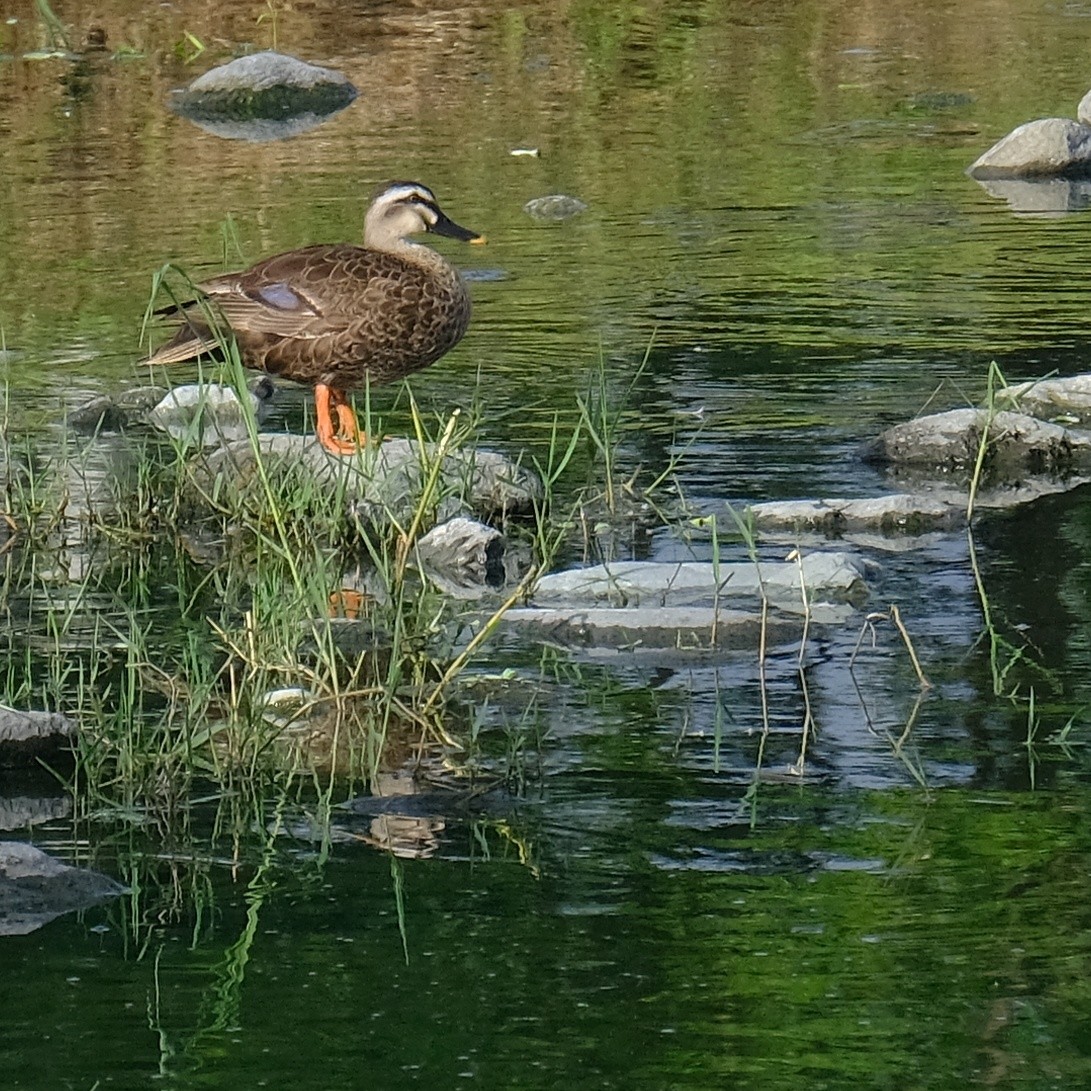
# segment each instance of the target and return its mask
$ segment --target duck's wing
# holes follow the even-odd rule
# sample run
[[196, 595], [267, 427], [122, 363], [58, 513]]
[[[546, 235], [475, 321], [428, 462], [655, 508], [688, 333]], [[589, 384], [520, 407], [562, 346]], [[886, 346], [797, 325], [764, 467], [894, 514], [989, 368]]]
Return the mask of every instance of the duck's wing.
[[350, 245], [314, 246], [271, 257], [245, 271], [213, 278], [200, 286], [202, 293], [211, 301], [239, 337], [248, 334], [307, 339], [336, 334], [358, 320], [359, 316], [387, 304], [395, 292], [403, 293], [407, 264], [394, 255]]

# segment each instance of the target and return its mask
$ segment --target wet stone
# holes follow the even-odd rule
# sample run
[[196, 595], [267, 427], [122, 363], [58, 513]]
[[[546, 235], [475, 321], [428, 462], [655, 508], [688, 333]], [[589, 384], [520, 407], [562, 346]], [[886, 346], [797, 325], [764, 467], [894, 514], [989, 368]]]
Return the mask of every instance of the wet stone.
[[499, 531], [476, 520], [459, 516], [435, 527], [416, 543], [416, 556], [423, 570], [444, 589], [466, 587], [475, 588], [487, 583], [498, 585], [503, 582], [505, 542]]
[[969, 471], [976, 463], [983, 436], [988, 433], [986, 470], [991, 480], [1009, 474], [1019, 475], [1064, 473], [1091, 466], [1091, 435], [1067, 429], [1022, 413], [1003, 411], [991, 415], [984, 409], [960, 409], [915, 419], [890, 428], [865, 447], [863, 454], [866, 461], [928, 467], [936, 472]]
[[[411, 518], [420, 497], [435, 449], [427, 446], [423, 459], [418, 444], [395, 437], [348, 458], [329, 454], [314, 437], [285, 434], [263, 434], [257, 438], [261, 457], [270, 474], [303, 474], [321, 488], [343, 487], [350, 514], [363, 525], [386, 525], [392, 517], [400, 523]], [[530, 511], [541, 492], [541, 483], [535, 474], [498, 453], [482, 450], [450, 450], [444, 457], [438, 482], [439, 508], [434, 517], [438, 523], [459, 515], [476, 515], [482, 518]], [[248, 439], [216, 448], [191, 466], [198, 489], [212, 489], [219, 478], [224, 486], [242, 491], [255, 486], [255, 451]]]
[[965, 524], [966, 497], [961, 494], [945, 498], [924, 494], [899, 493], [864, 499], [835, 499], [776, 501], [751, 505], [745, 511], [758, 528], [764, 530], [804, 530], [835, 534], [874, 529], [885, 533], [918, 534], [928, 531], [953, 529]]
[[862, 602], [867, 596], [866, 576], [875, 566], [854, 555], [842, 552], [816, 551], [805, 555], [800, 562], [748, 562], [724, 563], [717, 566], [700, 562], [669, 563], [633, 561], [568, 570], [543, 576], [531, 597], [536, 606], [555, 606], [559, 604], [581, 608], [608, 602], [617, 606], [659, 608], [688, 605], [716, 605], [725, 600], [762, 597], [788, 608], [802, 608], [804, 590], [809, 601]]
[[77, 729], [76, 722], [59, 713], [37, 710], [21, 711], [0, 706], [0, 767], [20, 767], [35, 766], [40, 759], [51, 763], [63, 758], [71, 758], [71, 748]]
[[123, 431], [136, 422], [145, 422], [149, 412], [169, 393], [166, 387], [151, 386], [134, 388], [114, 394], [100, 395], [67, 411], [66, 421], [69, 426], [78, 432], [86, 434]]
[[[148, 421], [186, 446], [196, 444], [207, 446], [243, 439], [248, 435], [246, 419], [235, 391], [231, 386], [209, 383], [174, 387], [147, 413]], [[275, 386], [267, 376], [260, 376], [249, 384], [251, 408], [259, 425], [267, 415], [275, 393]]]
[[1083, 425], [1091, 424], [1091, 374], [1082, 374], [1073, 376], [1014, 384], [999, 391], [995, 399], [1001, 403], [1009, 402], [1020, 411], [1047, 420], [1062, 420], [1065, 424], [1076, 423]]
[[1091, 126], [1065, 118], [1047, 118], [1028, 122], [1018, 127], [982, 154], [968, 169], [967, 173], [977, 179], [1044, 177], [1091, 177]]
[[15, 841], [0, 841], [0, 935], [22, 935], [29, 934], [55, 918], [69, 912], [85, 909], [126, 892], [125, 888], [110, 878], [97, 872], [64, 864], [32, 845]]
[[[692, 650], [713, 647], [724, 649], [755, 649], [764, 643], [766, 647], [797, 641], [803, 630], [803, 616], [771, 612], [763, 618], [758, 610], [717, 609], [705, 606], [652, 606], [624, 607], [590, 606], [582, 608], [513, 608], [504, 615], [504, 624], [535, 638], [569, 646], [608, 647], [627, 650], [648, 649]], [[809, 618], [810, 622], [822, 624], [842, 624], [854, 615], [851, 607], [817, 607]]]
[[342, 72], [304, 62], [291, 56], [271, 51], [264, 51], [240, 58], [207, 72], [173, 95], [170, 105], [174, 111], [221, 137], [259, 142], [284, 138], [313, 127], [351, 103], [359, 93]]

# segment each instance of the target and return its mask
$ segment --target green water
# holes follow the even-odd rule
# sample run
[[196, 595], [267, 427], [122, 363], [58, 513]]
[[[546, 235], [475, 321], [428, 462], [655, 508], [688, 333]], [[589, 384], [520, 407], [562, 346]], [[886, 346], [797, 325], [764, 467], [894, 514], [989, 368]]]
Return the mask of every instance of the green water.
[[[451, 798], [390, 824], [369, 813], [319, 814], [307, 784], [260, 816], [233, 799], [195, 806], [181, 830], [118, 814], [59, 818], [6, 833], [119, 878], [132, 893], [27, 935], [0, 937], [0, 1067], [7, 1087], [627, 1087], [1074, 1087], [1088, 1081], [1088, 1016], [1088, 504], [1079, 492], [982, 525], [975, 542], [994, 618], [1025, 655], [994, 691], [995, 676], [964, 537], [942, 535], [910, 554], [883, 553], [872, 608], [898, 602], [933, 688], [923, 696], [890, 625], [848, 671], [860, 625], [815, 635], [801, 674], [794, 648], [775, 648], [763, 679], [751, 655], [546, 650], [502, 638], [476, 669], [514, 676], [476, 711], [486, 760], [510, 779], [480, 799]], [[475, 319], [463, 344], [412, 384], [427, 411], [474, 410], [487, 443], [510, 454], [543, 452], [553, 421], [574, 422], [577, 398], [601, 357], [618, 399], [650, 345], [649, 362], [625, 411], [620, 471], [660, 474], [678, 454], [677, 484], [697, 512], [736, 498], [876, 494], [886, 483], [856, 458], [856, 446], [886, 423], [981, 396], [992, 359], [1012, 379], [1085, 370], [1087, 215], [1020, 216], [962, 174], [969, 161], [1021, 120], [1074, 113], [1087, 84], [1087, 11], [1077, 4], [759, 3], [295, 6], [277, 16], [279, 48], [343, 70], [362, 91], [354, 105], [307, 134], [276, 145], [220, 141], [166, 110], [168, 93], [245, 43], [271, 44], [256, 6], [56, 5], [77, 38], [95, 20], [126, 53], [88, 63], [20, 58], [45, 42], [24, 4], [1, 2], [0, 125], [0, 312], [9, 430], [45, 446], [63, 435], [63, 410], [139, 377], [139, 331], [153, 272], [169, 259], [200, 275], [294, 245], [358, 237], [367, 196], [385, 178], [421, 178], [458, 222], [489, 235], [487, 249], [438, 244], [472, 277]], [[641, 558], [709, 559], [711, 542], [657, 529], [631, 545]], [[538, 224], [521, 211], [527, 199], [556, 191], [581, 197], [589, 210], [566, 223]], [[303, 430], [306, 392], [285, 388], [269, 427]], [[394, 431], [406, 421], [404, 397], [374, 392]], [[174, 52], [187, 31], [209, 48], [188, 66]]]

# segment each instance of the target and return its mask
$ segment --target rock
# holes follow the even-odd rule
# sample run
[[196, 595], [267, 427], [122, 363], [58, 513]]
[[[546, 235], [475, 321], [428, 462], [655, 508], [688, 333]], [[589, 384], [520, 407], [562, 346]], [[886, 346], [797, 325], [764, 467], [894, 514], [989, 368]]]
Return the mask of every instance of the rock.
[[1091, 424], [1091, 374], [1082, 374], [1069, 377], [1023, 382], [1001, 389], [995, 396], [998, 404], [1010, 404], [1019, 411], [1046, 420], [1061, 419], [1066, 423]]
[[981, 155], [968, 169], [967, 173], [977, 179], [1027, 178], [1034, 177], [1091, 177], [1091, 126], [1070, 119], [1048, 118], [1028, 122], [1018, 127]]
[[[214, 383], [204, 383], [174, 387], [148, 413], [148, 421], [186, 446], [194, 445], [209, 446], [245, 439], [248, 433], [245, 419], [237, 395], [232, 387]], [[276, 388], [269, 377], [262, 375], [249, 384], [253, 412], [259, 425], [267, 416]]]
[[423, 570], [449, 594], [466, 587], [476, 588], [488, 582], [498, 587], [504, 580], [503, 558], [505, 547], [503, 536], [496, 529], [469, 518], [458, 516], [435, 527], [416, 543], [416, 555]]
[[[386, 525], [392, 517], [402, 523], [410, 519], [418, 503], [427, 469], [417, 444], [404, 439], [387, 439], [377, 447], [369, 447], [358, 456], [342, 457], [328, 453], [313, 436], [261, 434], [258, 445], [264, 464], [271, 475], [303, 473], [321, 488], [343, 487], [349, 512], [364, 525]], [[439, 476], [437, 522], [468, 513], [483, 517], [530, 511], [541, 494], [541, 483], [533, 472], [494, 452], [479, 450], [452, 450], [446, 454]], [[192, 469], [198, 489], [212, 490], [218, 477], [228, 486], [243, 491], [255, 485], [254, 452], [249, 440], [240, 440], [215, 449], [194, 464]], [[428, 447], [424, 457], [429, 458], [435, 449]]]
[[1084, 125], [1091, 126], [1091, 90], [1089, 90], [1081, 100], [1077, 109], [1077, 120]]
[[77, 729], [76, 722], [61, 714], [45, 711], [20, 711], [0, 706], [0, 768], [34, 766], [40, 759], [52, 763], [64, 759], [71, 759], [71, 749]]
[[125, 888], [108, 877], [93, 871], [65, 865], [33, 846], [22, 842], [0, 840], [0, 935], [26, 935], [62, 914], [87, 908], [125, 892]]
[[524, 205], [524, 212], [536, 219], [544, 221], [560, 221], [568, 219], [585, 211], [589, 207], [586, 203], [575, 197], [562, 194], [553, 194], [532, 199]]
[[988, 427], [987, 471], [991, 480], [1009, 475], [1060, 474], [1091, 466], [1091, 435], [1072, 431], [1021, 413], [1000, 411], [991, 418], [985, 409], [959, 409], [915, 419], [890, 428], [864, 448], [864, 459], [869, 462], [924, 466], [938, 472], [969, 471], [974, 467], [984, 431]]
[[66, 415], [67, 424], [78, 432], [87, 434], [122, 431], [137, 421], [146, 422], [149, 411], [169, 393], [167, 387], [153, 387], [134, 388], [115, 394], [100, 395], [81, 405], [69, 410]]
[[751, 505], [744, 510], [759, 530], [819, 531], [831, 535], [867, 530], [877, 530], [885, 533], [917, 535], [931, 530], [957, 528], [965, 523], [966, 499], [964, 495], [948, 498], [921, 494], [899, 493], [864, 499], [836, 499], [777, 501]]
[[208, 72], [194, 80], [187, 88], [174, 93], [170, 105], [175, 112], [226, 138], [259, 141], [283, 138], [312, 127], [350, 104], [357, 95], [357, 90], [341, 72], [310, 64], [277, 52], [265, 51], [242, 57]]
[[67, 796], [55, 794], [21, 794], [0, 796], [0, 831], [25, 830], [31, 826], [68, 817], [72, 810], [72, 800]]
[[594, 606], [604, 601], [626, 607], [644, 606], [659, 609], [678, 606], [714, 605], [741, 597], [756, 598], [763, 594], [773, 603], [797, 609], [802, 606], [801, 589], [805, 584], [809, 601], [863, 602], [867, 595], [865, 576], [869, 566], [861, 559], [842, 552], [818, 552], [807, 553], [800, 562], [741, 562], [713, 564], [697, 562], [666, 563], [633, 561], [568, 570], [543, 576], [531, 596], [534, 605]]

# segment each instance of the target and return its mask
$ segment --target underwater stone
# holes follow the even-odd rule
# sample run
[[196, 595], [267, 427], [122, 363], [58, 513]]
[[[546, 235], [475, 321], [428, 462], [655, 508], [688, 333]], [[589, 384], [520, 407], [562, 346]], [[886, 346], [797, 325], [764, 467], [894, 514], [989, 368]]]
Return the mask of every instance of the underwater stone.
[[1091, 177], [1091, 126], [1064, 118], [1048, 118], [1028, 122], [1018, 127], [981, 155], [966, 172], [976, 179], [992, 179], [1042, 177]]
[[585, 211], [589, 207], [586, 203], [575, 197], [562, 194], [553, 194], [532, 199], [524, 205], [524, 212], [536, 219], [546, 221], [559, 221], [567, 219]]

